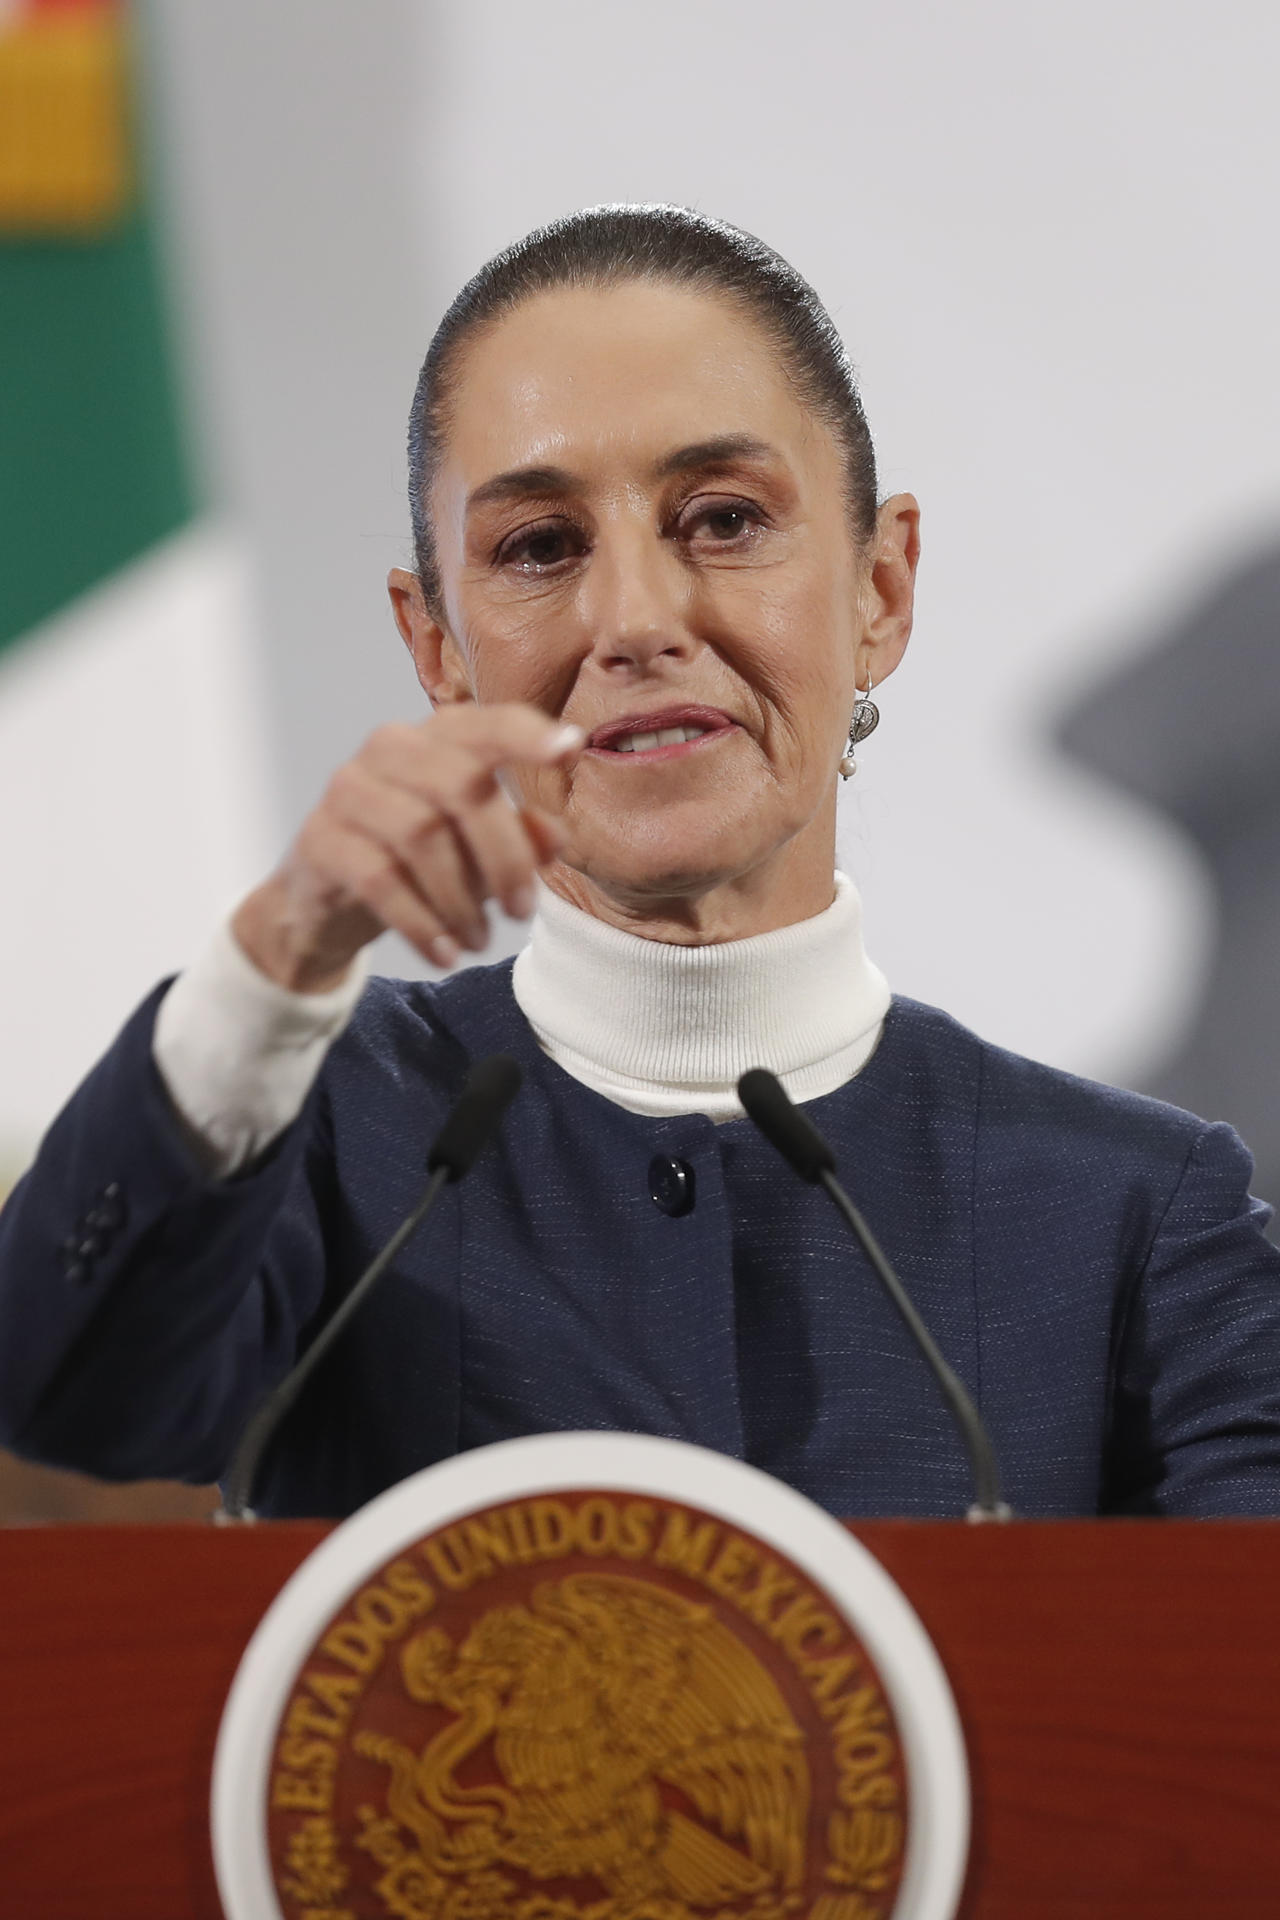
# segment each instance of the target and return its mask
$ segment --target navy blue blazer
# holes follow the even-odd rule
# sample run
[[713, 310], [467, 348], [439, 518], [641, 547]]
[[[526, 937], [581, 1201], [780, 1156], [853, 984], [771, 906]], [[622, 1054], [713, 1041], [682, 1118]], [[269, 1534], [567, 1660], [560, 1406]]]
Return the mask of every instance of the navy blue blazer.
[[[509, 964], [465, 970], [442, 984], [372, 981], [296, 1124], [251, 1171], [222, 1183], [204, 1177], [189, 1154], [150, 1055], [157, 989], [63, 1111], [0, 1217], [0, 1439], [28, 1456], [113, 1477], [217, 1478], [253, 1405], [293, 1361], [421, 1191], [428, 1145], [477, 1056], [514, 1053], [526, 1077], [499, 1138], [402, 1253], [302, 1396], [269, 1460], [257, 1505], [266, 1513], [341, 1515], [421, 1466], [486, 1442], [547, 1430], [623, 1429], [678, 1437], [752, 1461], [840, 1515], [960, 1515], [971, 1497], [965, 1455], [931, 1378], [824, 1193], [796, 1181], [747, 1121], [637, 1117], [580, 1084], [544, 1055], [512, 996]], [[897, 998], [873, 1058], [853, 1082], [809, 1104], [851, 1190], [990, 1426], [1012, 1503], [1023, 1515], [1280, 1513], [1280, 1254], [1261, 1233], [1268, 1211], [1247, 1197], [1251, 1160], [1232, 1130], [990, 1047], [937, 1010]], [[650, 1196], [654, 1159], [692, 1170], [693, 1207], [673, 1216]]]

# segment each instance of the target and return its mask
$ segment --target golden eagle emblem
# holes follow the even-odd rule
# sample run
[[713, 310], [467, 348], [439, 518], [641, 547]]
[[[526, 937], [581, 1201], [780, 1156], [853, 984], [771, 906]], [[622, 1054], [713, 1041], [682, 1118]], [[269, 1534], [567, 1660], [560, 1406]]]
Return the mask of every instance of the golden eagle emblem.
[[361, 1843], [385, 1869], [377, 1889], [388, 1910], [409, 1920], [507, 1920], [728, 1920], [739, 1914], [777, 1920], [802, 1905], [810, 1795], [803, 1736], [774, 1679], [708, 1607], [640, 1579], [584, 1571], [536, 1586], [526, 1604], [496, 1607], [480, 1618], [457, 1648], [439, 1627], [420, 1631], [401, 1648], [401, 1675], [409, 1697], [453, 1716], [419, 1751], [367, 1728], [355, 1736], [357, 1750], [389, 1769], [385, 1817], [363, 1806]]

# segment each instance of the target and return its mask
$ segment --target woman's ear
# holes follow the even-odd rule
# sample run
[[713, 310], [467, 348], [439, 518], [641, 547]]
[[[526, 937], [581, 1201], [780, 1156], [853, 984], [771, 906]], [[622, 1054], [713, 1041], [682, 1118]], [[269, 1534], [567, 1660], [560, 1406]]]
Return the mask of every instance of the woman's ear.
[[915, 581], [920, 548], [918, 501], [910, 493], [892, 495], [879, 509], [867, 580], [866, 614], [858, 660], [858, 680], [863, 684], [868, 673], [877, 686], [898, 666], [912, 632]]
[[463, 654], [452, 635], [428, 609], [418, 575], [403, 568], [392, 568], [388, 576], [388, 591], [397, 628], [413, 658], [418, 680], [434, 706], [474, 700]]

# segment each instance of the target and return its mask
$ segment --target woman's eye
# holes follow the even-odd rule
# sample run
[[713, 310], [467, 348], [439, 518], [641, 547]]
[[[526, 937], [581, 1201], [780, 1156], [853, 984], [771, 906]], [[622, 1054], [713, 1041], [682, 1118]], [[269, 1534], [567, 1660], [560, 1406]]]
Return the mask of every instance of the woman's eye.
[[703, 506], [684, 515], [680, 529], [686, 539], [702, 539], [705, 544], [726, 546], [747, 544], [762, 526], [762, 515], [746, 502], [731, 503]]
[[547, 525], [522, 532], [503, 544], [497, 555], [501, 564], [528, 573], [538, 573], [555, 567], [578, 552], [582, 543], [573, 530], [560, 525]]

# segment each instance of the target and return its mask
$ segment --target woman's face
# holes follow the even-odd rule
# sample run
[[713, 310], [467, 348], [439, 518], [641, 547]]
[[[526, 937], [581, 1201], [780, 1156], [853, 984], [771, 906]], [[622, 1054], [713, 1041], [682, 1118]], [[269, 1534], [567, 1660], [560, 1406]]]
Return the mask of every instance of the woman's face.
[[[696, 897], [750, 875], [784, 876], [814, 862], [830, 899], [836, 774], [857, 686], [892, 671], [909, 632], [916, 507], [905, 495], [881, 512], [882, 535], [863, 552], [848, 527], [841, 452], [832, 433], [796, 395], [769, 337], [729, 301], [658, 283], [634, 282], [602, 290], [562, 289], [531, 298], [466, 348], [456, 377], [448, 441], [430, 499], [443, 592], [438, 623], [417, 603], [411, 639], [421, 677], [434, 700], [522, 701], [585, 729], [588, 745], [569, 766], [513, 774], [519, 798], [559, 814], [569, 837], [563, 863], [627, 909]], [[702, 729], [694, 739], [652, 741], [678, 727]]]

